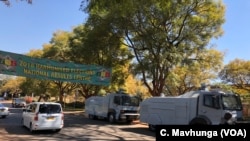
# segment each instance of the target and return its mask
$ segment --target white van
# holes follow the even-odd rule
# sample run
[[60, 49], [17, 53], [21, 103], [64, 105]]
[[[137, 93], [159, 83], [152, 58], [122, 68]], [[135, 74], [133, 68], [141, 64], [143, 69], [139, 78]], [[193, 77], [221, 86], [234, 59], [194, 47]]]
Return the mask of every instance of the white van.
[[23, 108], [22, 119], [22, 125], [30, 129], [31, 134], [33, 131], [40, 130], [52, 130], [57, 132], [61, 130], [63, 128], [64, 124], [64, 116], [61, 104], [60, 103], [46, 102], [32, 102], [34, 103], [27, 104], [25, 108], [24, 110]]
[[104, 119], [102, 118], [107, 119], [110, 123], [114, 123], [117, 121], [124, 121], [128, 123], [130, 123], [134, 121], [139, 119], [139, 106], [140, 100], [138, 97], [134, 96], [124, 93], [112, 93], [105, 96], [93, 96], [86, 99], [85, 104], [85, 113], [89, 118], [94, 119], [99, 119], [97, 118]]
[[[227, 93], [222, 91], [214, 90], [208, 91], [200, 90], [198, 91], [191, 91], [179, 96], [165, 97], [152, 97], [145, 100], [141, 102], [140, 107], [140, 121], [148, 124], [150, 130], [155, 130], [155, 125], [195, 125], [193, 124], [206, 125], [235, 124], [239, 124], [243, 121], [242, 106], [240, 96], [237, 94], [231, 93]], [[224, 117], [230, 114], [231, 118], [228, 119]]]

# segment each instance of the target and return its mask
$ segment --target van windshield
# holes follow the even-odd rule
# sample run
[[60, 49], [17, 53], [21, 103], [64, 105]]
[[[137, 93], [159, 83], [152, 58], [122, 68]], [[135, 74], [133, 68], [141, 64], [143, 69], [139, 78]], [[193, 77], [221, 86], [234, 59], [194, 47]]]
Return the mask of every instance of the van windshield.
[[39, 113], [45, 113], [50, 114], [57, 113], [61, 113], [61, 109], [60, 105], [52, 104], [41, 104], [39, 108]]
[[224, 95], [222, 95], [222, 100], [223, 108], [226, 110], [242, 110], [242, 106], [240, 98], [238, 95], [226, 94]]
[[122, 99], [122, 104], [120, 105], [127, 106], [139, 106], [140, 101], [138, 97], [132, 96], [133, 97], [127, 96], [123, 96], [121, 97]]

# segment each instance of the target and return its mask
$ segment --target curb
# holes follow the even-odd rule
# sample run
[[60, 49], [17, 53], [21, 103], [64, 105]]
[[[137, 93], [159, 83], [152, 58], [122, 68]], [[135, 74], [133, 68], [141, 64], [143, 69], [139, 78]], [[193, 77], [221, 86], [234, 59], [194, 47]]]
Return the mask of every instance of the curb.
[[84, 114], [84, 111], [63, 111], [63, 113], [68, 114], [76, 114], [74, 115]]

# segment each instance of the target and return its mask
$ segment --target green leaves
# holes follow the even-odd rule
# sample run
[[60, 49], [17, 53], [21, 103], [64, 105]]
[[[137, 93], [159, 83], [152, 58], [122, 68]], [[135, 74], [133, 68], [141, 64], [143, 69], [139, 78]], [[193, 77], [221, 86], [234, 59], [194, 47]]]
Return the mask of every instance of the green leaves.
[[222, 69], [223, 61], [224, 54], [214, 49], [209, 49], [202, 52], [200, 52], [196, 57], [194, 57], [198, 59], [187, 58], [185, 64], [186, 65], [181, 65], [173, 69], [166, 79], [166, 86], [165, 93], [169, 95], [177, 95], [182, 94], [189, 91], [198, 89], [202, 83], [209, 84], [211, 84], [211, 80], [212, 80], [218, 77], [217, 76], [218, 72]]
[[235, 59], [225, 66], [223, 70], [220, 73], [219, 77], [225, 82], [230, 84], [234, 87], [238, 89], [241, 89], [247, 91], [247, 93], [250, 93], [250, 61], [247, 61], [239, 59]]
[[197, 0], [193, 1], [177, 1], [155, 0], [126, 0], [128, 1], [121, 0], [109, 2], [110, 1], [104, 1], [88, 0], [88, 11], [90, 16], [88, 21], [92, 27], [97, 27], [105, 25], [108, 23], [111, 33], [122, 38], [121, 42], [130, 48], [135, 58], [134, 69], [136, 69], [136, 73], [140, 75], [152, 95], [155, 96], [160, 95], [164, 87], [165, 80], [172, 70], [187, 58], [191, 57], [205, 49], [209, 41], [213, 37], [217, 37], [221, 35], [221, 26], [224, 22], [224, 16], [225, 8], [221, 1], [201, 1]]

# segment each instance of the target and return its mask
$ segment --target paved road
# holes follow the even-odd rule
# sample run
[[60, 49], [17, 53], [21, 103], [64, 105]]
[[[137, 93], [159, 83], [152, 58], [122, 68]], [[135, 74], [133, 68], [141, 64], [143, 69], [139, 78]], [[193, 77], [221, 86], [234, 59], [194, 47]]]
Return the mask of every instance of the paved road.
[[[93, 120], [86, 118], [82, 112], [74, 113], [65, 112], [65, 127], [58, 133], [54, 133], [50, 131], [40, 131], [33, 134], [30, 133], [29, 130], [21, 125], [21, 119], [22, 109], [18, 108], [10, 108], [11, 115], [4, 119], [0, 119], [0, 140], [3, 141], [45, 141], [43, 140], [50, 141], [80, 141], [113, 140], [123, 140], [121, 141], [130, 140], [134, 140], [141, 141], [139, 140], [148, 141], [155, 141], [155, 134], [147, 129], [147, 126], [142, 124], [136, 123], [129, 125], [121, 123], [112, 125], [106, 121], [102, 120]], [[8, 103], [4, 105], [10, 106], [10, 104]]]

